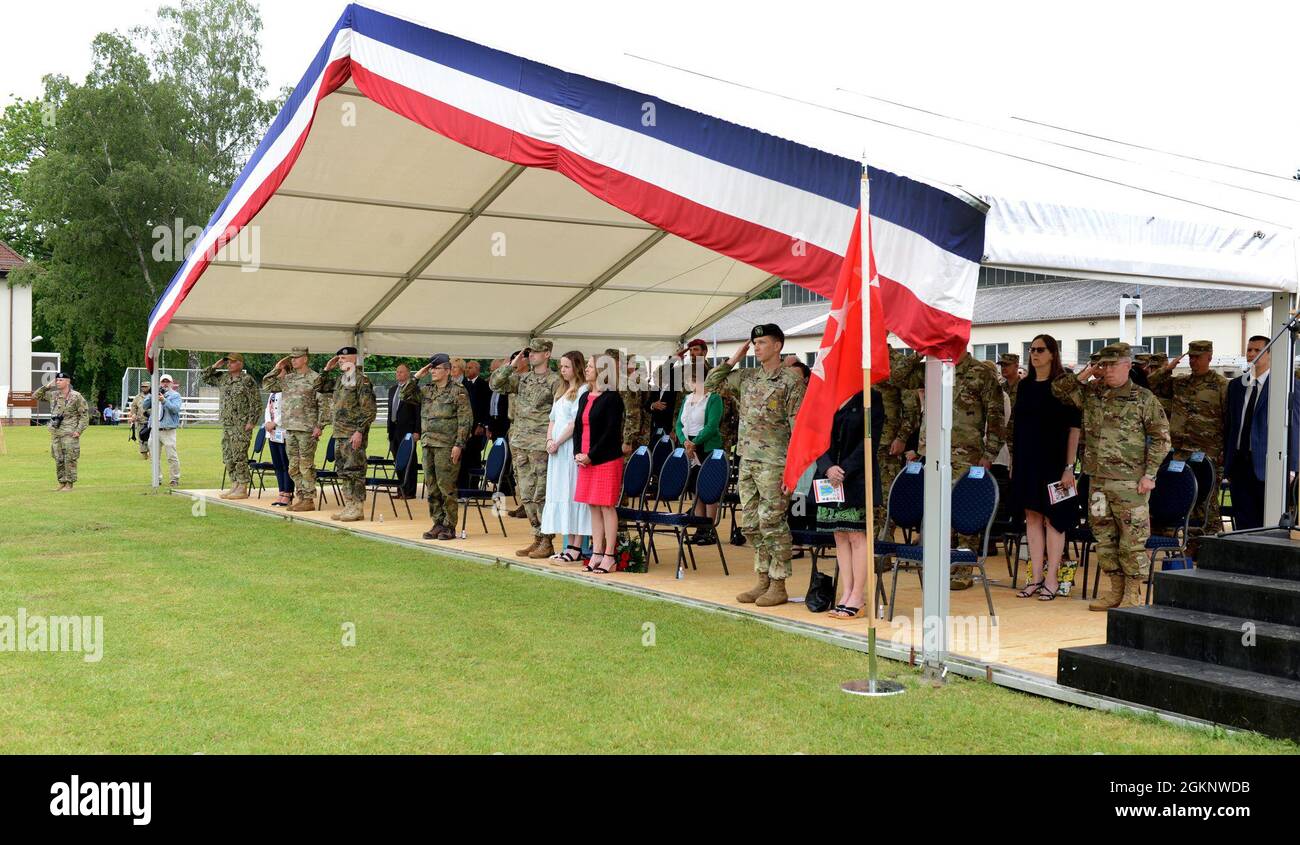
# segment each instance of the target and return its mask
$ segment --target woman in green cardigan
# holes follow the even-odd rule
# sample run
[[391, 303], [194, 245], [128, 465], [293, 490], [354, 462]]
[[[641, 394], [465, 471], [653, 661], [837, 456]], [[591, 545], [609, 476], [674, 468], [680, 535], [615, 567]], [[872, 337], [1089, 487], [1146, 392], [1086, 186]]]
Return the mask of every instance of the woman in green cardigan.
[[[720, 394], [707, 392], [705, 388], [705, 364], [700, 358], [695, 364], [686, 363], [684, 376], [685, 386], [689, 392], [684, 397], [674, 426], [677, 442], [685, 448], [692, 467], [691, 485], [702, 462], [713, 450], [722, 448], [720, 425], [723, 412], [723, 402]], [[687, 542], [694, 544], [711, 544], [715, 543], [713, 526], [697, 530]], [[717, 505], [705, 506], [697, 501], [694, 512], [698, 516], [707, 516], [712, 520], [716, 519]]]

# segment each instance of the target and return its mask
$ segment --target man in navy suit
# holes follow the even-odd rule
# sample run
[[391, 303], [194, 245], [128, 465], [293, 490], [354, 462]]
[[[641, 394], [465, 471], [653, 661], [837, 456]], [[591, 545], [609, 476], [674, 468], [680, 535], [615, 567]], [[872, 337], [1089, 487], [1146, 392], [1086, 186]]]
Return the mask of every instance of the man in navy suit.
[[[1234, 520], [1237, 529], [1262, 527], [1265, 501], [1265, 467], [1268, 439], [1268, 399], [1270, 387], [1270, 354], [1262, 351], [1269, 341], [1265, 336], [1252, 336], [1248, 342], [1246, 357], [1256, 373], [1253, 384], [1247, 385], [1245, 375], [1229, 383], [1227, 398], [1227, 430], [1225, 448], [1224, 473], [1230, 483]], [[1288, 467], [1290, 476], [1294, 476], [1297, 463], [1297, 449], [1300, 444], [1300, 381], [1296, 381], [1292, 393], [1290, 409], [1290, 442], [1288, 448]]]

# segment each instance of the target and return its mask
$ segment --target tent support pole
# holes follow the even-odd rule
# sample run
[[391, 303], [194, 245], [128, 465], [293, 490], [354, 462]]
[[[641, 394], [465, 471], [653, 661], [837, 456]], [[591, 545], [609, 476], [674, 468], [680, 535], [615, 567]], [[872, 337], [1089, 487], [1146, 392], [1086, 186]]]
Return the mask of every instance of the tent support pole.
[[953, 363], [930, 355], [925, 362], [925, 406], [926, 462], [924, 490], [923, 557], [923, 608], [921, 629], [913, 632], [913, 647], [920, 638], [923, 664], [928, 677], [942, 676], [943, 663], [948, 651], [948, 631], [950, 576], [951, 491], [952, 485], [951, 446]]
[[160, 417], [159, 397], [160, 377], [163, 365], [163, 344], [161, 339], [158, 344], [153, 370], [150, 375], [151, 391], [150, 430], [149, 441], [152, 487], [156, 489], [161, 486], [161, 471], [159, 451], [159, 430], [157, 422]]
[[[1289, 413], [1294, 367], [1294, 335], [1288, 331], [1270, 353], [1271, 372], [1268, 408], [1268, 446], [1266, 455], [1264, 525], [1277, 527], [1286, 508], [1288, 431]], [[1274, 337], [1283, 330], [1291, 315], [1292, 297], [1285, 293], [1274, 293], [1272, 297], [1271, 320], [1271, 333]]]

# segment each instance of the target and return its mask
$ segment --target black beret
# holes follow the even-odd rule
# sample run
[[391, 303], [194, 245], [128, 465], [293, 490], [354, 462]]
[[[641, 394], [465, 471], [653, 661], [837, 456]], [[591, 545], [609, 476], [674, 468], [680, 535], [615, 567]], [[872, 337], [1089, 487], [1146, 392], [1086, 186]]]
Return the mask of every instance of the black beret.
[[448, 355], [444, 353], [434, 353], [429, 360], [429, 365], [432, 367], [436, 367], [450, 364], [450, 359]]
[[750, 339], [752, 341], [764, 336], [773, 338], [783, 343], [785, 339], [782, 329], [777, 324], [762, 324], [752, 327]]
[[54, 377], [57, 378], [71, 379], [72, 377], [71, 372], [61, 371], [56, 372]]
[[359, 353], [356, 347], [346, 346], [340, 349], [339, 349], [336, 355], [355, 355]]

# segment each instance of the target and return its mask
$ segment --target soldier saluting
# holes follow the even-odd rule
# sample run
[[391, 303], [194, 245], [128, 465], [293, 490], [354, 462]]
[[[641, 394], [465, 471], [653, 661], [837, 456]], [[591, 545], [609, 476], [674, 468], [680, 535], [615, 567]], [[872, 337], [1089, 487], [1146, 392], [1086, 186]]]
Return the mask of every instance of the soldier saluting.
[[358, 365], [358, 349], [350, 346], [341, 348], [327, 363], [322, 374], [314, 381], [313, 390], [323, 397], [332, 394], [332, 434], [335, 444], [335, 465], [345, 505], [341, 511], [331, 515], [331, 519], [348, 522], [362, 520], [365, 497], [366, 449], [369, 429], [377, 414], [374, 386]]
[[83, 396], [72, 388], [70, 373], [60, 371], [55, 374], [54, 381], [41, 387], [32, 394], [36, 401], [48, 401], [51, 406], [51, 417], [48, 426], [51, 436], [51, 453], [56, 465], [56, 473], [59, 484], [56, 492], [71, 492], [77, 480], [77, 467], [80, 451], [80, 437], [89, 423], [89, 407]]
[[[450, 357], [443, 352], [430, 356], [429, 362], [402, 386], [401, 401], [420, 403], [424, 480], [432, 526], [422, 536], [426, 539], [448, 540], [454, 538], [457, 515], [456, 483], [460, 458], [470, 433], [473, 417], [468, 395], [463, 385], [450, 381]], [[418, 382], [426, 374], [431, 374], [431, 383], [421, 386]]]
[[316, 478], [314, 462], [316, 446], [323, 429], [322, 414], [327, 410], [320, 401], [315, 385], [320, 375], [308, 367], [308, 347], [294, 347], [290, 355], [278, 361], [274, 369], [263, 378], [262, 387], [264, 391], [281, 393], [282, 427], [285, 431], [284, 443], [289, 466], [289, 472], [295, 486], [296, 500], [285, 509], [288, 511], [315, 511]]
[[548, 367], [553, 343], [543, 338], [532, 338], [527, 347], [529, 370], [521, 374], [516, 369], [522, 352], [492, 373], [488, 384], [493, 390], [501, 394], [514, 393], [517, 398], [511, 404], [514, 415], [509, 434], [517, 485], [517, 493], [535, 533], [532, 545], [514, 552], [519, 557], [548, 558], [554, 553], [552, 536], [541, 532], [541, 516], [545, 502], [547, 463], [546, 438], [555, 392], [562, 379]]
[[[248, 463], [249, 445], [252, 430], [261, 414], [261, 402], [257, 383], [244, 369], [244, 359], [241, 353], [230, 353], [203, 370], [202, 377], [205, 384], [219, 388], [220, 418], [222, 425], [222, 460], [231, 479], [231, 488], [219, 496], [224, 499], [248, 499], [251, 471]], [[225, 363], [227, 370], [219, 369]]]
[[[790, 492], [783, 487], [782, 479], [790, 437], [805, 390], [803, 379], [795, 370], [782, 366], [783, 331], [775, 323], [753, 326], [751, 337], [726, 362], [715, 367], [706, 379], [706, 390], [737, 398], [739, 419], [738, 452], [740, 463], [738, 490], [742, 506], [740, 528], [753, 545], [758, 582], [753, 589], [737, 595], [737, 601], [766, 607], [783, 604], [789, 600], [784, 581], [791, 573], [791, 536], [787, 520]], [[752, 345], [759, 368], [734, 369], [745, 358]]]
[[1162, 461], [1171, 448], [1168, 421], [1153, 392], [1137, 385], [1129, 378], [1132, 361], [1130, 344], [1121, 342], [1106, 346], [1098, 353], [1097, 360], [1075, 375], [1066, 371], [1051, 384], [1056, 399], [1082, 410], [1086, 443], [1083, 469], [1090, 476], [1089, 522], [1095, 536], [1098, 561], [1109, 582], [1088, 606], [1092, 611], [1143, 605], [1142, 589], [1150, 566], [1144, 543], [1150, 535], [1149, 497]]

